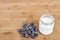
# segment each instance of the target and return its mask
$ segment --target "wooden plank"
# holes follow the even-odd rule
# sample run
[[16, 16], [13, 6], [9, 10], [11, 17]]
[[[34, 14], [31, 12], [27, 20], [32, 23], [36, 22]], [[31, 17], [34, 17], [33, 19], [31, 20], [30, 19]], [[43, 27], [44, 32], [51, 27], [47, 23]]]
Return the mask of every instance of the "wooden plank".
[[[9, 0], [2, 0], [4, 1], [0, 0], [0, 40], [32, 40], [29, 36], [29, 38], [25, 38], [21, 37], [19, 33], [18, 34], [17, 29], [22, 28], [22, 25], [24, 21], [27, 21], [28, 23], [32, 21], [34, 21], [37, 27], [39, 26], [39, 19], [42, 14], [49, 13], [49, 12], [54, 16], [55, 20], [55, 26], [54, 31], [51, 35], [47, 36], [45, 36], [40, 33], [39, 32], [39, 36], [34, 39], [35, 40], [60, 40], [60, 30], [59, 32], [60, 28], [60, 1], [58, 0], [53, 0], [55, 1], [49, 0], [48, 1], [46, 0], [47, 1], [41, 0], [24, 0], [26, 1], [22, 0], [18, 1], [20, 0], [11, 0], [13, 1]], [[21, 2], [22, 2], [22, 3], [21, 4]], [[25, 3], [24, 4], [24, 2], [25, 2]], [[39, 4], [39, 2], [40, 2], [40, 3]]]

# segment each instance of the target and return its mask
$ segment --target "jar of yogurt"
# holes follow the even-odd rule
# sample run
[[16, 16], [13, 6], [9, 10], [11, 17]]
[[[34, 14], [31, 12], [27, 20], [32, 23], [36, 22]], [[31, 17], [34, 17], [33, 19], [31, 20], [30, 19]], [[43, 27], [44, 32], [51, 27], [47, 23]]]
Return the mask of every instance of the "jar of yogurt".
[[51, 34], [53, 32], [54, 26], [54, 17], [50, 14], [45, 14], [43, 15], [42, 15], [39, 21], [39, 30], [42, 34], [47, 35]]

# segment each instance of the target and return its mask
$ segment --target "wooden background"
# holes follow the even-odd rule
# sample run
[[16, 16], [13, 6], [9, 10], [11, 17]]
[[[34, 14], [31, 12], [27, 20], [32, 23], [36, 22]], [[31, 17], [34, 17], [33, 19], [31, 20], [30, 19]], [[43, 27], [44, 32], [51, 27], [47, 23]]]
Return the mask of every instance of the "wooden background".
[[0, 0], [0, 40], [32, 40], [29, 36], [29, 38], [25, 38], [21, 37], [19, 33], [18, 34], [17, 29], [22, 28], [22, 25], [24, 21], [27, 21], [28, 23], [32, 21], [34, 21], [36, 26], [38, 27], [39, 21], [39, 19], [42, 14], [49, 13], [49, 12], [54, 16], [55, 20], [55, 26], [54, 31], [51, 35], [47, 36], [45, 36], [40, 33], [39, 32], [39, 36], [34, 39], [33, 40], [60, 40], [60, 0]]

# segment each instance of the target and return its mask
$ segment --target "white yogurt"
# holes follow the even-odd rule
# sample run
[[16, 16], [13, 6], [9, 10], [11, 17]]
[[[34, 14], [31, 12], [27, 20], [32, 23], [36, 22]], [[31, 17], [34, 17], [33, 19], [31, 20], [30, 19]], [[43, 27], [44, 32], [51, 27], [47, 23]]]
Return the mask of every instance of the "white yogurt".
[[47, 35], [51, 34], [53, 32], [54, 26], [54, 20], [53, 16], [52, 16], [48, 14], [44, 14], [46, 15], [42, 15], [39, 21], [39, 30], [42, 34]]

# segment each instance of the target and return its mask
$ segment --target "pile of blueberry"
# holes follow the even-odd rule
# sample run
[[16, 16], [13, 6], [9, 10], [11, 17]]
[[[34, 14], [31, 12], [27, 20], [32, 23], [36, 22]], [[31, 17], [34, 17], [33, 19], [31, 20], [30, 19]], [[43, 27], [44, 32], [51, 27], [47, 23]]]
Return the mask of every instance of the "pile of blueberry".
[[30, 35], [32, 39], [33, 39], [38, 36], [38, 32], [37, 34], [38, 28], [37, 29], [35, 25], [34, 27], [34, 23], [32, 21], [29, 25], [25, 22], [24, 21], [23, 28], [22, 29], [18, 29], [18, 31], [21, 35], [23, 37], [28, 38]]

